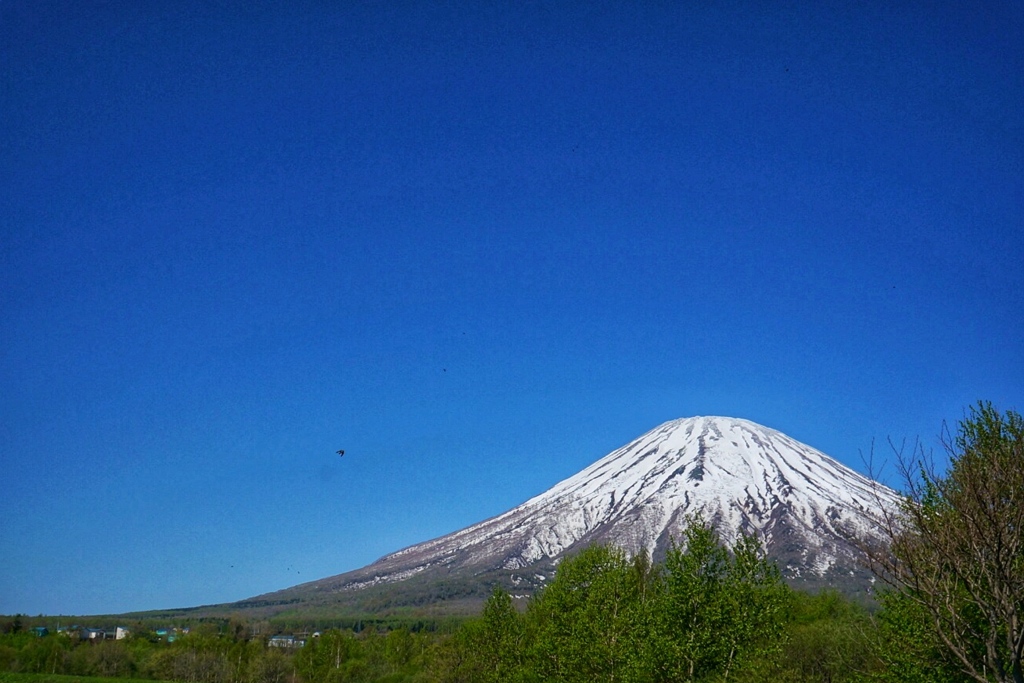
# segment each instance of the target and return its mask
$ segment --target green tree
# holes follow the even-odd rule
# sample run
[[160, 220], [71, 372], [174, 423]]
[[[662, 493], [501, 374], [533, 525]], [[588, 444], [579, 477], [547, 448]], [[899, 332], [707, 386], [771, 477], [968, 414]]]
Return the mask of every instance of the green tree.
[[256, 668], [255, 662], [260, 659], [267, 648], [266, 644], [262, 640], [234, 641], [224, 656], [225, 663], [228, 669], [230, 683], [250, 683]]
[[265, 648], [261, 655], [250, 661], [250, 683], [284, 683], [290, 680], [293, 669], [291, 658], [282, 652], [280, 648]]
[[517, 613], [507, 592], [495, 590], [480, 619], [474, 620], [438, 647], [433, 679], [450, 683], [556, 681], [562, 683], [649, 683], [714, 680], [754, 680], [759, 667], [776, 655], [785, 639], [783, 627], [790, 594], [775, 567], [766, 561], [757, 542], [744, 538], [730, 552], [710, 527], [695, 519], [685, 532], [685, 544], [671, 549], [665, 565], [653, 565], [643, 552], [629, 559], [623, 551], [609, 546], [591, 546], [561, 561], [553, 581], [531, 599], [524, 614]]
[[376, 683], [393, 683], [416, 680], [425, 667], [424, 656], [426, 649], [421, 637], [401, 628], [382, 633], [373, 628], [362, 631], [359, 638], [366, 659], [358, 660], [359, 667], [353, 669], [350, 676], [341, 680], [372, 681]]
[[474, 683], [483, 679], [482, 662], [477, 649], [477, 643], [482, 629], [481, 620], [473, 620], [465, 623], [454, 633], [449, 636], [442, 637], [434, 651], [429, 670], [430, 680], [440, 683]]
[[231, 683], [236, 671], [227, 657], [232, 645], [230, 640], [218, 637], [215, 631], [207, 626], [201, 629], [194, 629], [186, 636], [178, 639], [157, 655], [152, 657], [148, 664], [157, 672], [157, 677], [163, 680], [174, 680], [186, 683]]
[[540, 679], [570, 682], [617, 681], [629, 679], [641, 610], [639, 588], [634, 581], [633, 567], [622, 551], [608, 546], [592, 546], [560, 563], [554, 580], [527, 607], [527, 620], [532, 632], [532, 666]]
[[722, 543], [712, 527], [699, 519], [692, 519], [684, 532], [684, 545], [673, 545], [666, 557], [665, 589], [658, 610], [658, 634], [653, 640], [657, 665], [653, 673], [657, 680], [699, 681], [719, 678], [725, 680], [777, 652], [783, 643], [785, 612], [789, 595], [776, 567], [765, 559], [756, 540], [751, 537], [742, 537], [731, 552]]
[[78, 675], [109, 677], [119, 677], [128, 676], [134, 672], [135, 667], [128, 650], [121, 641], [102, 641], [95, 643], [81, 643], [69, 654], [68, 665], [72, 673]]
[[787, 631], [786, 642], [767, 680], [796, 683], [841, 683], [870, 680], [879, 671], [879, 662], [875, 647], [876, 628], [866, 610], [834, 591], [826, 591], [818, 594], [794, 593]]
[[936, 640], [931, 630], [927, 614], [920, 603], [904, 591], [888, 590], [879, 595], [883, 607], [878, 616], [877, 643], [877, 654], [884, 668], [877, 678], [894, 683], [966, 683], [973, 680], [962, 671], [958, 661]]
[[324, 683], [352, 680], [356, 670], [360, 668], [364, 657], [363, 648], [353, 632], [333, 629], [325, 632], [319, 637], [311, 639], [295, 656], [295, 668], [306, 682]]
[[55, 674], [64, 673], [65, 668], [71, 646], [70, 639], [57, 635], [48, 635], [40, 638], [34, 638], [17, 654], [18, 670], [24, 672]]
[[525, 627], [523, 619], [516, 610], [510, 595], [497, 586], [485, 605], [479, 626], [474, 632], [472, 643], [477, 666], [477, 680], [492, 683], [506, 683], [514, 680], [522, 673], [523, 665]]
[[[965, 675], [978, 682], [1024, 683], [1022, 660], [1024, 652], [1024, 419], [1016, 412], [999, 413], [990, 403], [982, 402], [971, 408], [952, 438], [945, 432], [942, 442], [950, 461], [946, 474], [939, 474], [919, 446], [909, 458], [898, 453], [898, 463], [906, 491], [902, 509], [889, 526], [889, 551], [873, 553], [877, 571], [900, 595], [890, 604], [900, 606], [902, 613], [892, 624], [903, 623], [930, 648], [942, 651], [944, 660], [953, 661]], [[917, 614], [917, 622], [907, 618]]]

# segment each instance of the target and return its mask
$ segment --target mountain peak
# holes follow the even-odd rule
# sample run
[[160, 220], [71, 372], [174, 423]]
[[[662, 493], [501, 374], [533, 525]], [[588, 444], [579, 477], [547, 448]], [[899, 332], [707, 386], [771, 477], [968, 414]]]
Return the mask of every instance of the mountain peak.
[[[590, 523], [579, 526], [576, 540], [616, 519], [630, 519], [628, 538], [613, 529], [602, 535], [634, 551], [641, 545], [654, 555], [666, 529], [677, 528], [680, 515], [699, 514], [715, 522], [726, 541], [733, 541], [739, 533], [754, 534], [770, 532], [773, 511], [796, 503], [833, 519], [844, 517], [838, 511], [851, 508], [859, 513], [877, 508], [879, 496], [887, 499], [892, 492], [844, 466], [828, 456], [777, 431], [743, 419], [701, 416], [667, 421], [507, 514], [511, 515], [525, 508], [539, 511], [571, 504], [584, 510]], [[858, 515], [846, 515], [855, 526], [863, 527]]]
[[611, 543], [633, 553], [645, 551], [658, 559], [681, 533], [690, 517], [696, 515], [712, 523], [728, 544], [742, 534], [758, 536], [787, 578], [821, 584], [854, 577], [863, 585], [870, 579], [858, 562], [859, 553], [849, 540], [853, 536], [878, 536], [882, 509], [897, 502], [896, 494], [817, 450], [775, 430], [744, 419], [718, 416], [694, 416], [665, 422], [513, 509], [463, 530], [395, 552], [360, 570], [309, 584], [314, 590], [343, 591], [404, 580], [413, 576], [494, 575], [505, 573], [518, 586], [525, 576], [546, 577], [561, 557], [591, 543]]

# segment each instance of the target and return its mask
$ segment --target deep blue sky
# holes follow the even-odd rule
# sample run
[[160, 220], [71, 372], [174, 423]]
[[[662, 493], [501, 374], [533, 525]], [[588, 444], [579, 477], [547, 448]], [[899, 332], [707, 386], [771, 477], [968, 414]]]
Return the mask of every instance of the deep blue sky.
[[0, 19], [0, 613], [95, 613], [195, 605], [239, 599], [364, 566], [384, 553], [461, 528], [516, 505], [667, 419], [697, 415], [737, 415], [776, 428], [859, 469], [873, 441], [921, 437], [931, 448], [941, 427], [978, 399], [1024, 409], [1024, 7], [1023, 3], [505, 3], [5, 2]]

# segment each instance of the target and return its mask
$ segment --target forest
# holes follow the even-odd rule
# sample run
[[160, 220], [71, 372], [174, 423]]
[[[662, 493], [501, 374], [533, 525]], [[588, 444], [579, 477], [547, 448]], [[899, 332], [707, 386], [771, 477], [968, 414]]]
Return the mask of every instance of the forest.
[[39, 635], [30, 619], [18, 616], [0, 621], [0, 671], [1, 681], [55, 683], [62, 676], [165, 680], [185, 683], [506, 682], [630, 682], [721, 681], [958, 683], [962, 681], [1024, 683], [1024, 419], [980, 402], [944, 441], [948, 463], [941, 474], [921, 449], [897, 456], [905, 493], [902, 507], [885, 520], [889, 545], [863, 549], [879, 580], [874, 604], [858, 604], [835, 592], [805, 593], [788, 587], [753, 537], [727, 548], [710, 525], [694, 517], [661, 563], [608, 546], [592, 546], [562, 561], [552, 582], [518, 609], [511, 595], [495, 588], [479, 616], [461, 622], [377, 623], [312, 632], [282, 648], [267, 625], [235, 619], [203, 620], [171, 639], [141, 623], [132, 626], [128, 638], [95, 642], [63, 633]]
[[126, 639], [95, 642], [57, 633], [39, 636], [23, 622], [16, 632], [11, 619], [0, 637], [0, 671], [84, 677], [124, 678], [207, 683], [314, 683], [428, 681], [646, 681], [721, 680], [840, 681], [869, 680], [883, 671], [885, 635], [893, 628], [835, 591], [812, 595], [787, 588], [772, 565], [759, 558], [753, 541], [728, 552], [709, 527], [693, 524], [688, 531], [686, 551], [681, 544], [659, 565], [652, 565], [642, 556], [629, 558], [614, 548], [594, 546], [565, 561], [555, 579], [520, 613], [507, 593], [496, 589], [478, 618], [415, 630], [401, 625], [325, 630], [296, 648], [273, 647], [263, 625], [238, 619], [204, 620], [170, 642], [138, 623]]

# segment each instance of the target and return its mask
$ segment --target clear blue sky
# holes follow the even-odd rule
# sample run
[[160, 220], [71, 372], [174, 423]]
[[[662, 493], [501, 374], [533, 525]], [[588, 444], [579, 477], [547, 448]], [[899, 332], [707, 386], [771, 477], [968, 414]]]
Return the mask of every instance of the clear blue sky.
[[0, 613], [102, 613], [231, 601], [361, 567], [383, 554], [502, 513], [667, 419], [697, 415], [740, 416], [783, 431], [859, 469], [873, 441], [920, 437], [932, 447], [943, 420], [956, 421], [978, 398], [1024, 410], [1024, 3], [985, 3], [661, 3], [4, 2], [0, 19]]

